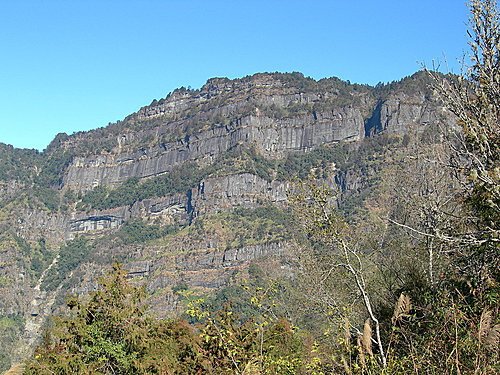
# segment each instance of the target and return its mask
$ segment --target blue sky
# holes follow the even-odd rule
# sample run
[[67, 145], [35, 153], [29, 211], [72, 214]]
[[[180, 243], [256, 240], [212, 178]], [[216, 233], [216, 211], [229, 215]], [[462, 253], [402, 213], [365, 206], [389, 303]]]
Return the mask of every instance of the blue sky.
[[120, 119], [181, 86], [201, 87], [209, 77], [220, 76], [234, 78], [265, 71], [299, 71], [316, 79], [334, 76], [353, 82], [373, 84], [400, 79], [418, 70], [422, 63], [432, 65], [433, 60], [446, 61], [451, 71], [458, 72], [460, 59], [467, 50], [466, 30], [468, 11], [464, 0], [350, 0], [110, 0], [0, 0], [0, 142], [12, 144], [17, 147], [44, 149], [58, 132], [68, 133], [100, 127]]

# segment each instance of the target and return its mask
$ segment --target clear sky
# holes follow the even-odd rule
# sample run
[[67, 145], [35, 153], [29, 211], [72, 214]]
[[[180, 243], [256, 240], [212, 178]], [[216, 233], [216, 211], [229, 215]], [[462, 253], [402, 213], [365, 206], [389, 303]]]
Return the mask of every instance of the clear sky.
[[334, 76], [353, 82], [373, 84], [396, 80], [418, 71], [422, 63], [432, 65], [433, 60], [447, 61], [450, 71], [460, 71], [458, 61], [467, 50], [466, 32], [468, 11], [464, 0], [184, 0], [0, 0], [0, 142], [12, 144], [17, 147], [44, 149], [58, 132], [69, 133], [101, 127], [118, 120], [181, 86], [198, 88], [213, 76], [235, 78], [259, 72], [285, 72], [298, 71], [317, 79]]

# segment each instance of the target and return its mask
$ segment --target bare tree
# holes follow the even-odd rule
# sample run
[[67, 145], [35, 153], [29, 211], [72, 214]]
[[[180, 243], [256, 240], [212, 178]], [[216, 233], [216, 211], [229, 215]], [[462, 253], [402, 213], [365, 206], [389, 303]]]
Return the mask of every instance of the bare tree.
[[474, 0], [470, 2], [471, 14], [469, 34], [471, 51], [469, 67], [459, 76], [444, 76], [435, 72], [429, 72], [434, 81], [434, 88], [446, 108], [456, 116], [458, 128], [447, 130], [446, 139], [451, 151], [448, 165], [462, 186], [456, 195], [466, 212], [462, 218], [465, 230], [441, 234], [441, 238], [449, 242], [455, 242], [457, 251], [464, 261], [463, 266], [468, 268], [469, 274], [482, 281], [492, 278], [499, 267], [500, 215], [500, 25], [496, 0]]
[[[315, 244], [307, 249], [299, 249], [304, 252], [299, 255], [304, 272], [308, 274], [309, 281], [314, 277], [313, 288], [318, 290], [320, 296], [334, 312], [340, 316], [351, 306], [362, 305], [369, 319], [363, 329], [352, 326], [365, 341], [372, 342], [376, 345], [382, 365], [386, 366], [387, 360], [381, 333], [380, 321], [376, 314], [369, 288], [367, 277], [371, 273], [368, 255], [360, 246], [361, 242], [356, 240], [350, 227], [338, 213], [335, 207], [332, 191], [327, 186], [311, 183], [305, 183], [300, 186], [299, 191], [294, 197], [295, 211], [299, 221], [303, 225], [306, 235]], [[374, 338], [366, 327], [371, 325], [370, 321], [373, 322], [375, 333]], [[368, 354], [373, 354], [370, 349]]]

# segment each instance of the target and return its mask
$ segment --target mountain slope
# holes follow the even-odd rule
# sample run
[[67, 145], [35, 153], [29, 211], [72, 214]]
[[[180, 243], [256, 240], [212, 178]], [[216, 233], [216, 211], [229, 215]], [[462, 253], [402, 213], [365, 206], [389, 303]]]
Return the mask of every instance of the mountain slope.
[[[298, 74], [265, 73], [234, 80], [221, 78], [211, 79], [199, 90], [179, 89], [111, 126], [68, 136], [60, 133], [43, 154], [1, 146], [0, 173], [0, 319], [9, 319], [3, 345], [12, 341], [57, 306], [68, 292], [83, 293], [95, 287], [95, 278], [114, 261], [124, 262], [131, 275], [143, 283], [152, 294], [151, 305], [163, 315], [174, 313], [177, 307], [176, 289], [184, 285], [204, 291], [210, 291], [225, 285], [255, 261], [272, 259], [285, 274], [289, 268], [289, 248], [294, 245], [287, 193], [293, 181], [311, 176], [322, 179], [338, 191], [338, 205], [352, 219], [363, 206], [363, 200], [378, 187], [381, 169], [390, 161], [395, 150], [404, 150], [408, 135], [416, 132], [431, 137], [436, 126], [449, 124], [450, 120], [432, 97], [425, 74], [418, 73], [399, 82], [376, 87], [350, 84], [334, 78], [316, 81]], [[27, 330], [25, 337], [38, 334]], [[35, 287], [41, 279], [40, 291]]]

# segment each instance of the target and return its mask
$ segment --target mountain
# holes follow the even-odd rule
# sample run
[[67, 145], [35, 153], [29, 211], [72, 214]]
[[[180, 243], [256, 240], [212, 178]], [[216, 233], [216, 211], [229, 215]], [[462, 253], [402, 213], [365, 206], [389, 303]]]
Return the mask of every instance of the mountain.
[[239, 79], [212, 78], [199, 90], [181, 88], [118, 122], [103, 128], [71, 135], [59, 134], [42, 153], [0, 144], [0, 324], [0, 362], [6, 368], [10, 359], [21, 358], [32, 348], [47, 315], [59, 307], [68, 293], [84, 293], [95, 288], [96, 278], [114, 262], [122, 262], [134, 280], [145, 285], [150, 295], [149, 303], [161, 317], [178, 312], [178, 289], [189, 288], [210, 293], [245, 275], [252, 264], [262, 264], [281, 274], [293, 273], [290, 251], [294, 243], [294, 232], [289, 205], [289, 192], [295, 181], [311, 177], [322, 179], [336, 191], [338, 207], [349, 220], [359, 220], [366, 198], [376, 193], [382, 177], [381, 171], [397, 159], [397, 152], [405, 153], [409, 138], [416, 134], [423, 139], [434, 137], [438, 126], [451, 124], [451, 117], [433, 97], [427, 74], [420, 72], [399, 81], [374, 87], [349, 83], [336, 78], [314, 80], [299, 73], [263, 73]]

